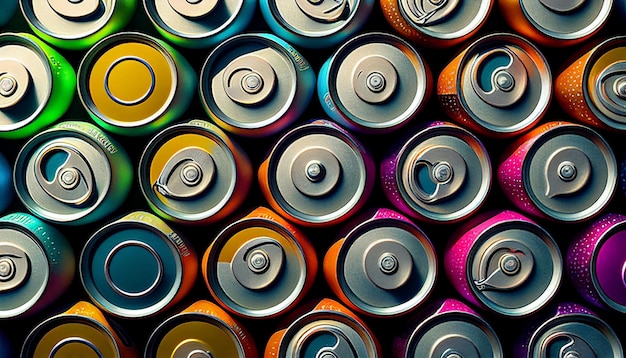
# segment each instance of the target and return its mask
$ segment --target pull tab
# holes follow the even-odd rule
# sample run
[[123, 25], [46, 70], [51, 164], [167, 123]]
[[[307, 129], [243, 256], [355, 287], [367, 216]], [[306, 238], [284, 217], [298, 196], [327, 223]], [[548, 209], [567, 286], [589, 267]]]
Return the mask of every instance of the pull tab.
[[58, 357], [63, 357], [70, 356], [74, 355], [77, 350], [77, 347], [81, 347], [78, 351], [84, 351], [86, 347], [89, 352], [99, 358], [104, 358], [104, 356], [96, 344], [84, 338], [80, 337], [69, 337], [61, 340], [54, 345], [51, 350], [49, 356], [53, 358]]
[[30, 263], [25, 252], [17, 247], [7, 244], [2, 244], [0, 247], [0, 292], [4, 292], [12, 290], [20, 286], [26, 281], [30, 271]]
[[510, 50], [506, 48], [500, 48], [488, 51], [476, 58], [470, 70], [472, 75], [471, 80], [472, 86], [476, 94], [487, 104], [497, 107], [507, 107], [516, 103], [523, 95], [526, 91], [528, 79], [528, 74], [525, 66], [522, 60]]
[[301, 357], [328, 358], [356, 358], [357, 356], [348, 338], [339, 332], [335, 332], [333, 328], [318, 327], [317, 331], [309, 336], [302, 350], [303, 351], [297, 350], [294, 356]]
[[193, 19], [197, 19], [208, 15], [217, 7], [219, 0], [168, 0], [168, 2], [172, 9], [173, 9], [182, 16]]
[[6, 109], [14, 106], [22, 100], [26, 94], [30, 85], [30, 74], [24, 65], [12, 59], [2, 59], [0, 62], [0, 109]]
[[426, 26], [432, 25], [444, 21], [457, 7], [460, 1], [461, 0], [402, 0], [402, 4], [405, 9], [408, 9], [413, 16], [410, 16], [413, 22], [419, 25]]
[[312, 197], [319, 197], [324, 196], [332, 192], [340, 182], [342, 173], [340, 161], [328, 150], [321, 147], [308, 148], [297, 154], [292, 163], [290, 168], [292, 182], [298, 191], [307, 196]]
[[257, 238], [247, 242], [238, 249], [231, 264], [231, 269], [237, 281], [245, 287], [252, 290], [258, 290], [263, 289], [271, 285], [276, 279], [282, 271], [284, 264], [284, 252], [282, 246], [275, 240], [268, 238]]
[[398, 79], [398, 75], [394, 65], [385, 58], [381, 56], [368, 56], [359, 61], [355, 66], [352, 77], [352, 87], [359, 98], [366, 102], [373, 104], [383, 103], [389, 99], [396, 91]]
[[576, 193], [584, 187], [591, 175], [591, 166], [589, 158], [580, 149], [573, 147], [563, 147], [556, 151], [549, 157], [545, 173], [547, 185], [546, 194], [547, 198], [552, 198], [556, 196], [572, 194]]
[[35, 175], [37, 181], [47, 194], [56, 200], [69, 205], [80, 206], [86, 203], [92, 197], [95, 185], [93, 175], [90, 164], [77, 148], [60, 143], [56, 143], [44, 148], [37, 158]]
[[399, 242], [389, 239], [381, 239], [371, 244], [365, 251], [363, 262], [365, 273], [372, 283], [381, 288], [387, 290], [391, 290], [399, 288], [407, 282], [413, 270], [413, 260], [411, 255], [407, 248]]
[[532, 254], [528, 247], [515, 240], [502, 240], [490, 246], [480, 257], [478, 263], [478, 279], [474, 279], [474, 284], [478, 290], [508, 290], [513, 289], [523, 284], [533, 271], [534, 261]]
[[548, 337], [542, 344], [540, 348], [540, 358], [549, 358], [553, 357], [564, 358], [596, 358], [597, 356], [591, 346], [583, 339], [575, 335], [559, 332]]
[[326, 23], [333, 23], [341, 20], [345, 20], [349, 17], [351, 9], [350, 8], [350, 4], [348, 0], [295, 0], [296, 4], [305, 15], [316, 21]]
[[177, 345], [173, 352], [172, 357], [190, 358], [214, 358], [214, 356], [208, 349], [205, 343], [199, 340], [195, 339], [185, 339]]
[[426, 148], [413, 159], [413, 169], [409, 170], [406, 185], [419, 200], [426, 203], [434, 203], [450, 196], [457, 192], [464, 182], [467, 170], [465, 161], [457, 151], [449, 147], [435, 145]]
[[586, 0], [539, 0], [540, 3], [551, 11], [559, 13], [565, 13], [570, 12], [578, 8], [584, 4]]
[[209, 188], [214, 180], [216, 169], [215, 164], [210, 154], [200, 148], [192, 147], [187, 147], [174, 154], [168, 161], [162, 170], [157, 180], [153, 185], [154, 190], [169, 198], [180, 200], [187, 200], [195, 198]]
[[96, 13], [100, 6], [100, 0], [47, 0], [50, 6], [57, 14], [67, 18], [74, 19], [78, 19], [87, 17]]
[[[601, 104], [607, 108], [610, 112], [620, 116], [626, 116], [626, 61], [617, 61], [608, 66], [598, 75], [595, 87], [596, 91], [595, 95], [599, 97]], [[622, 119], [621, 122], [626, 122], [626, 119]]]
[[449, 335], [438, 340], [432, 349], [431, 353], [429, 356], [433, 358], [480, 358], [480, 355], [476, 347], [468, 337], [457, 335]]
[[269, 99], [277, 85], [277, 78], [273, 68], [265, 59], [255, 55], [244, 55], [232, 61], [226, 68], [223, 73], [223, 86], [229, 98], [241, 105], [258, 105]]

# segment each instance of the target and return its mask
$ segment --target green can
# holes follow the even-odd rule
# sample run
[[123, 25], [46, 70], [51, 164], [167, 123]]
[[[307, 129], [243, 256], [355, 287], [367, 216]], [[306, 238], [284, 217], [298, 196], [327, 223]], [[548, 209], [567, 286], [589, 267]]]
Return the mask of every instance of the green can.
[[56, 121], [65, 113], [71, 104], [74, 96], [76, 84], [76, 73], [68, 61], [55, 50], [33, 35], [22, 33], [2, 33], [0, 37], [0, 138], [18, 139], [27, 137], [32, 135]]

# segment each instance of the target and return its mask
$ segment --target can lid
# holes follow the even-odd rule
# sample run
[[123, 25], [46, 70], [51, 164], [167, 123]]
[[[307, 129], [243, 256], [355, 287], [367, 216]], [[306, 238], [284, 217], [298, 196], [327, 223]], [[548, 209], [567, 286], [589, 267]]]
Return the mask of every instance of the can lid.
[[167, 1], [171, 8], [181, 15], [188, 18], [198, 18], [206, 16], [210, 14], [219, 4], [219, 0], [169, 0]]
[[435, 221], [452, 221], [468, 216], [482, 205], [491, 187], [491, 164], [487, 151], [479, 139], [461, 127], [448, 123], [439, 122], [429, 126], [413, 135], [403, 146], [398, 155], [396, 181], [403, 200], [418, 214]]
[[542, 212], [555, 219], [563, 221], [579, 221], [584, 220], [599, 212], [607, 205], [613, 194], [617, 180], [617, 166], [615, 157], [608, 143], [596, 132], [584, 126], [564, 123], [541, 134], [533, 143], [527, 153], [522, 164], [523, 184], [532, 201]]
[[146, 346], [146, 352], [145, 356], [164, 357], [210, 358], [225, 357], [244, 357], [244, 351], [235, 331], [219, 318], [205, 314], [192, 312], [178, 314], [168, 319], [158, 326], [151, 335]]
[[47, 104], [52, 90], [52, 74], [47, 56], [36, 42], [26, 37], [15, 34], [6, 33], [0, 35], [0, 67], [2, 71], [0, 75], [0, 131], [5, 132], [18, 129], [29, 124], [37, 118]]
[[274, 16], [282, 26], [292, 33], [305, 37], [314, 38], [323, 38], [338, 32], [347, 27], [358, 12], [359, 7], [365, 7], [364, 1], [356, 0], [302, 0], [284, 1], [270, 0], [269, 8]]
[[395, 36], [383, 33], [368, 33], [354, 38], [338, 49], [331, 59], [328, 71], [329, 92], [340, 111], [358, 126], [373, 129], [395, 127], [407, 121], [423, 106], [427, 94], [429, 75], [425, 64], [421, 56], [410, 44]]
[[462, 104], [474, 121], [489, 131], [497, 133], [515, 133], [530, 127], [540, 119], [549, 105], [552, 89], [552, 80], [549, 64], [538, 48], [523, 38], [512, 34], [496, 34], [482, 37], [471, 45], [465, 53], [459, 65], [462, 69], [457, 76], [457, 82], [462, 91], [460, 95]]
[[624, 231], [623, 226], [617, 231], [611, 230], [595, 249], [595, 254], [592, 258], [591, 266], [593, 282], [599, 289], [600, 296], [611, 308], [617, 308], [621, 311], [626, 310], [626, 231]]
[[248, 218], [234, 222], [219, 233], [209, 250], [208, 256], [207, 279], [214, 295], [232, 310], [241, 315], [255, 318], [272, 316], [281, 313], [293, 304], [301, 296], [307, 279], [314, 272], [307, 272], [306, 259], [298, 240], [285, 227], [269, 219], [257, 218]]
[[440, 358], [472, 358], [487, 357], [500, 358], [504, 356], [501, 344], [493, 328], [478, 315], [457, 311], [443, 313], [437, 312], [424, 320], [411, 332], [408, 342], [405, 356], [417, 358], [425, 357]]
[[414, 308], [425, 300], [432, 290], [437, 274], [437, 263], [435, 251], [430, 241], [420, 229], [407, 221], [395, 219], [382, 219], [367, 222], [358, 226], [347, 235], [337, 258], [337, 277], [343, 292], [353, 304], [369, 314], [382, 316], [402, 314]]
[[[182, 281], [182, 261], [178, 250], [164, 232], [149, 224], [137, 221], [123, 222], [118, 221], [105, 226], [97, 232], [87, 241], [80, 258], [80, 273], [82, 283], [92, 300], [109, 313], [124, 317], [145, 317], [157, 312], [168, 304], [177, 293]], [[134, 272], [133, 276], [127, 273]]]
[[485, 306], [498, 313], [510, 316], [522, 316], [530, 314], [542, 308], [555, 294], [559, 286], [562, 273], [562, 259], [558, 247], [551, 236], [539, 226], [529, 221], [511, 220], [496, 223], [481, 233], [470, 250], [467, 266], [467, 278], [474, 294]]
[[544, 35], [557, 40], [573, 40], [585, 38], [601, 28], [608, 18], [613, 4], [613, 0], [602, 0], [598, 1], [584, 0], [574, 0], [570, 1], [564, 0], [520, 0], [519, 4], [525, 16], [538, 31]]
[[294, 129], [283, 136], [274, 147], [269, 157], [268, 180], [271, 193], [279, 206], [291, 216], [303, 221], [314, 224], [329, 222], [340, 218], [355, 208], [362, 199], [370, 175], [366, 161], [370, 160], [360, 148], [359, 144], [346, 132], [324, 123], [303, 125]]
[[293, 56], [285, 46], [271, 37], [258, 34], [245, 34], [233, 37], [224, 42], [213, 50], [202, 67], [200, 89], [202, 102], [209, 114], [228, 126], [243, 130], [264, 128], [280, 120], [290, 109], [296, 100], [298, 87], [301, 86]]

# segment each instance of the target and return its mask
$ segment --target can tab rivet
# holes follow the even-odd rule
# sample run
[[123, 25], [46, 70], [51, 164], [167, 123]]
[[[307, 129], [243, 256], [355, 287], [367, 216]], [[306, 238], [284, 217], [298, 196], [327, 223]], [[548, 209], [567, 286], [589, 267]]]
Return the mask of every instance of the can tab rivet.
[[169, 5], [174, 11], [183, 16], [192, 19], [197, 19], [208, 15], [215, 10], [219, 3], [219, 0], [168, 0]]
[[396, 256], [391, 253], [385, 253], [380, 257], [379, 262], [379, 266], [381, 271], [386, 274], [390, 275], [396, 272], [398, 268], [398, 260]]
[[52, 9], [55, 12], [60, 16], [72, 19], [78, 19], [87, 17], [95, 14], [99, 10], [100, 4], [100, 0], [48, 0], [48, 4]]
[[366, 248], [364, 255], [363, 267], [366, 275], [372, 283], [381, 288], [387, 290], [397, 289], [404, 285], [409, 280], [413, 267], [413, 258], [407, 248], [401, 243], [391, 239], [382, 239], [376, 241]]
[[197, 147], [188, 147], [182, 149], [173, 155], [164, 166], [157, 180], [153, 185], [154, 190], [163, 195], [169, 198], [179, 200], [186, 200], [193, 199], [207, 190], [216, 179], [217, 168], [211, 155], [202, 149]]
[[431, 146], [418, 153], [411, 161], [407, 161], [406, 175], [403, 175], [404, 186], [409, 189], [409, 195], [415, 201], [427, 203], [435, 203], [451, 196], [461, 189], [466, 177], [467, 167], [464, 159], [457, 151], [449, 147], [441, 146]]
[[435, 343], [430, 355], [430, 357], [445, 358], [479, 358], [480, 355], [476, 347], [472, 342], [470, 337], [468, 337], [456, 334], [450, 334], [441, 338]]
[[622, 76], [614, 82], [614, 86], [613, 90], [616, 95], [620, 98], [626, 100], [626, 76]]
[[17, 82], [15, 78], [12, 76], [7, 74], [5, 75], [0, 76], [0, 95], [7, 97], [11, 96], [17, 89]]
[[29, 274], [30, 264], [27, 254], [19, 248], [12, 245], [2, 244], [0, 247], [0, 292], [11, 290], [19, 286], [24, 282], [25, 282]]
[[552, 357], [551, 352], [558, 352], [558, 358], [595, 358], [597, 356], [592, 347], [583, 339], [576, 335], [566, 334], [568, 333], [559, 332], [551, 335], [542, 342], [540, 349], [540, 358], [545, 358]]
[[90, 341], [84, 338], [80, 337], [69, 337], [61, 340], [54, 345], [51, 349], [49, 357], [56, 357], [71, 356], [76, 350], [76, 346], [84, 346], [91, 350], [95, 357], [104, 358], [103, 353], [99, 349], [97, 345]]
[[263, 273], [269, 268], [270, 264], [270, 260], [268, 255], [265, 251], [257, 249], [248, 255], [248, 259], [247, 262], [249, 269], [255, 273]]
[[530, 276], [533, 270], [534, 263], [534, 259], [530, 250], [527, 246], [516, 240], [510, 239], [503, 239], [491, 245], [485, 250], [477, 255], [478, 259], [474, 261], [473, 276], [479, 278], [474, 280], [474, 284], [478, 290], [508, 290], [513, 289], [523, 284]]
[[298, 7], [304, 14], [315, 21], [325, 23], [332, 23], [348, 19], [351, 11], [349, 0], [295, 0]]
[[417, 25], [428, 26], [436, 24], [445, 21], [458, 6], [460, 0], [401, 0], [402, 9], [410, 10], [406, 12], [410, 20]]
[[8, 59], [0, 59], [0, 109], [9, 108], [19, 103], [25, 95], [30, 85], [30, 74], [26, 68], [20, 63], [14, 60]]
[[310, 161], [306, 166], [306, 172], [305, 174], [307, 178], [308, 179], [313, 182], [318, 182], [324, 178], [326, 171], [324, 166], [321, 162], [314, 160], [315, 161]]
[[584, 4], [586, 0], [538, 0], [541, 4], [550, 10], [554, 12], [563, 13], [569, 12], [577, 9]]
[[574, 194], [581, 190], [588, 181], [591, 173], [591, 166], [589, 158], [579, 149], [574, 147], [563, 147], [553, 153], [548, 159], [545, 175], [546, 179], [546, 191], [545, 195], [549, 198], [562, 195]]
[[270, 63], [266, 60], [254, 54], [248, 54], [239, 57], [232, 61], [222, 72], [222, 84], [227, 96], [233, 101], [239, 104], [248, 106], [261, 104], [270, 98], [274, 91], [278, 83], [276, 74]]
[[489, 105], [501, 108], [510, 106], [518, 102], [524, 94], [528, 85], [528, 75], [525, 64], [516, 54], [506, 47], [488, 50], [476, 58], [473, 62], [469, 69], [471, 76], [471, 86], [480, 99]]
[[236, 251], [231, 263], [231, 270], [236, 280], [244, 287], [253, 290], [258, 290], [267, 288], [274, 282], [281, 273], [285, 264], [285, 254], [281, 244], [271, 238], [259, 237], [245, 243]]
[[292, 163], [290, 171], [293, 184], [298, 191], [306, 196], [314, 198], [324, 196], [330, 193], [337, 187], [341, 180], [342, 171], [340, 162], [333, 153], [324, 148], [317, 147], [308, 148], [297, 154]]
[[377, 55], [372, 55], [364, 58], [357, 62], [352, 71], [352, 87], [359, 98], [364, 101], [371, 104], [380, 104], [386, 102], [395, 94], [398, 84], [399, 77], [395, 67], [389, 60], [384, 57]]

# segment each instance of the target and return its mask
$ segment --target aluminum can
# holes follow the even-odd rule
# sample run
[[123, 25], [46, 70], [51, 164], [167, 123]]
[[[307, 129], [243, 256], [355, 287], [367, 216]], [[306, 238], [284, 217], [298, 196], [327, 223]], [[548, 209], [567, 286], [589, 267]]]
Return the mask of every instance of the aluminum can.
[[152, 333], [147, 343], [144, 355], [145, 358], [186, 357], [239, 358], [255, 358], [259, 356], [254, 340], [247, 330], [216, 304], [202, 300], [196, 302], [181, 312], [169, 318], [159, 325]]
[[206, 224], [226, 217], [243, 203], [251, 187], [253, 174], [252, 164], [244, 150], [215, 125], [202, 120], [195, 119], [188, 122], [169, 126], [151, 139], [140, 158], [138, 173], [141, 190], [153, 211], [163, 218], [177, 222], [195, 224]]
[[9, 319], [26, 316], [40, 311], [49, 306], [66, 292], [74, 277], [75, 269], [75, 257], [71, 246], [62, 234], [50, 225], [29, 214], [21, 213], [11, 213], [0, 218], [0, 319]]
[[31, 136], [60, 118], [70, 106], [75, 93], [76, 79], [75, 71], [66, 59], [52, 48], [34, 36], [26, 33], [1, 33], [0, 38], [0, 138], [17, 139]]
[[203, 107], [212, 120], [220, 127], [235, 134], [250, 137], [268, 136], [281, 130], [293, 122], [304, 112], [311, 100], [315, 89], [315, 74], [309, 63], [290, 45], [281, 39], [271, 34], [242, 34], [234, 37], [222, 43], [210, 53], [202, 68], [200, 78], [200, 96]]
[[346, 40], [356, 33], [368, 20], [374, 4], [375, 0], [259, 0], [261, 13], [267, 24], [274, 33], [297, 46], [309, 48], [326, 48], [334, 46]]
[[396, 32], [420, 46], [433, 47], [450, 47], [460, 43], [472, 37], [482, 26], [486, 22], [495, 1], [491, 0], [453, 0], [449, 1], [427, 0], [380, 0], [382, 11], [386, 19]]
[[369, 152], [349, 133], [334, 123], [322, 118], [294, 128], [280, 138], [260, 166], [258, 176], [259, 183], [264, 196], [274, 210], [287, 219], [303, 226], [324, 226], [338, 223], [346, 219], [362, 207], [372, 191], [375, 178], [375, 164]]
[[523, 36], [545, 46], [568, 46], [579, 43], [588, 39], [597, 33], [607, 21], [613, 6], [614, 0], [572, 0], [568, 1], [558, 0], [498, 0], [501, 13], [510, 27]]
[[320, 70], [317, 83], [318, 98], [324, 110], [329, 117], [350, 130], [373, 133], [389, 132], [405, 125], [423, 109], [429, 97], [432, 85], [432, 77], [428, 66], [416, 49], [403, 40], [393, 35], [378, 32], [363, 34], [353, 38], [340, 47], [323, 65]]
[[558, 291], [562, 274], [562, 258], [557, 244], [548, 232], [529, 219], [515, 212], [506, 210], [498, 213], [487, 213], [462, 227], [449, 241], [445, 251], [444, 264], [449, 281], [464, 298], [477, 306], [508, 317], [526, 316], [536, 312], [547, 304]]
[[0, 358], [8, 358], [13, 357], [13, 350], [11, 342], [9, 338], [1, 331], [0, 332]]
[[176, 50], [162, 41], [142, 33], [130, 32], [122, 32], [105, 38], [92, 47], [82, 59], [78, 72], [78, 93], [83, 105], [95, 121], [106, 130], [122, 135], [137, 136], [152, 133], [177, 119], [186, 111], [196, 90], [197, 76], [188, 61]]
[[596, 132], [585, 126], [559, 121], [553, 121], [537, 127], [509, 146], [502, 158], [498, 167], [498, 181], [504, 193], [518, 209], [538, 217], [564, 222], [576, 222], [586, 220], [601, 212], [608, 204], [616, 187], [617, 177], [617, 163], [609, 144]]
[[362, 357], [377, 358], [382, 356], [377, 339], [364, 322], [348, 309], [336, 301], [326, 298], [320, 301], [312, 310], [301, 315], [286, 327], [276, 332], [270, 337], [265, 350], [264, 358], [288, 358], [330, 357], [353, 358]]
[[411, 318], [406, 328], [393, 338], [392, 348], [393, 358], [414, 358], [469, 357], [500, 358], [505, 357], [500, 341], [493, 328], [479, 315], [469, 307], [463, 303], [454, 299], [448, 298], [438, 300]]
[[6, 25], [9, 21], [11, 21], [14, 16], [15, 13], [18, 6], [18, 0], [5, 0], [3, 3], [3, 8], [1, 13], [0, 11], [0, 27], [2, 27]]
[[265, 207], [258, 207], [244, 217], [230, 224], [220, 232], [205, 252], [201, 265], [204, 281], [215, 301], [232, 313], [248, 318], [265, 318], [281, 315], [296, 306], [307, 293], [315, 280], [318, 264], [315, 249], [302, 232], [275, 213]]
[[622, 313], [626, 312], [626, 216], [614, 213], [607, 213], [586, 227], [568, 246], [566, 264], [567, 272], [578, 293], [590, 303], [599, 308], [609, 308]]
[[194, 1], [180, 0], [142, 0], [145, 11], [158, 32], [171, 43], [190, 48], [204, 48], [216, 45], [241, 32], [248, 26], [252, 19], [256, 8], [256, 1], [236, 0], [198, 0]]
[[45, 1], [37, 0], [20, 0], [20, 6], [23, 14], [33, 32], [48, 43], [58, 47], [70, 50], [85, 50], [106, 36], [119, 32], [128, 24], [136, 8], [137, 0], [49, 0]]
[[155, 215], [145, 212], [135, 211], [102, 227], [89, 238], [81, 253], [79, 265], [79, 271], [82, 284], [92, 301], [102, 309], [113, 315], [126, 318], [141, 318], [151, 316], [168, 309], [179, 301], [189, 293], [197, 276], [198, 264], [197, 256], [189, 244]]
[[624, 357], [622, 345], [614, 330], [603, 320], [593, 312], [579, 304], [566, 302], [568, 303], [560, 303], [531, 323], [519, 337], [513, 348], [513, 358], [527, 358], [544, 357], [549, 358], [588, 357], [619, 358]]
[[0, 198], [2, 198], [0, 201], [0, 213], [9, 207], [14, 196], [11, 172], [12, 174], [12, 169], [9, 163], [6, 159], [5, 156], [0, 153]]
[[80, 301], [66, 311], [47, 319], [35, 327], [27, 336], [22, 347], [20, 357], [26, 358], [45, 357], [55, 358], [72, 357], [100, 357], [123, 358], [134, 358], [139, 356], [137, 349], [124, 332], [118, 329], [118, 325], [108, 319], [99, 309], [89, 302]]
[[46, 220], [61, 224], [80, 225], [100, 220], [118, 208], [126, 198], [131, 186], [133, 172], [129, 157], [120, 145], [97, 127], [87, 122], [67, 121], [58, 124], [36, 135], [23, 146], [17, 156], [13, 171], [13, 179], [17, 196], [30, 212]]
[[384, 193], [394, 206], [404, 213], [420, 220], [436, 223], [455, 222], [468, 217], [479, 209], [486, 199], [491, 186], [491, 162], [487, 151], [480, 140], [470, 132], [452, 123], [439, 121], [432, 122], [417, 130], [407, 139], [399, 141], [382, 160], [380, 165], [382, 188]]
[[367, 214], [355, 220], [358, 224], [348, 226], [345, 234], [329, 248], [324, 257], [324, 274], [331, 289], [342, 302], [358, 313], [379, 317], [399, 316], [413, 310], [424, 302], [433, 290], [437, 274], [437, 259], [434, 247], [422, 230], [405, 217], [389, 209], [378, 209], [372, 214]]
[[531, 43], [519, 36], [505, 33], [496, 33], [479, 38], [453, 59], [440, 73], [437, 85], [437, 92], [440, 103], [447, 115], [459, 123], [482, 135], [499, 138], [513, 136], [529, 130], [543, 117], [549, 106], [552, 90], [552, 78], [548, 62], [539, 50]]
[[557, 77], [555, 83], [555, 98], [568, 115], [588, 125], [615, 131], [626, 131], [626, 35], [603, 40], [583, 55], [568, 64], [566, 68]]

